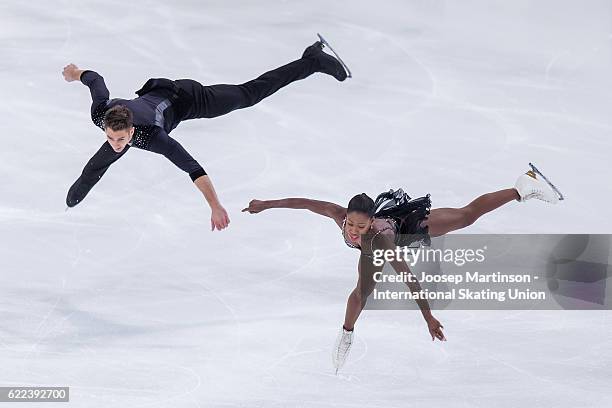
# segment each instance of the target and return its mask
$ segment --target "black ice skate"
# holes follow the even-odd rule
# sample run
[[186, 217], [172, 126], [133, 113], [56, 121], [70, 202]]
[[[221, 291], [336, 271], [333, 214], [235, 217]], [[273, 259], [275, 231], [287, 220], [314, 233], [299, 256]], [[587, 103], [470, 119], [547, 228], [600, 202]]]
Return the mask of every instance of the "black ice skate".
[[[321, 40], [316, 42], [312, 45], [306, 48], [301, 58], [315, 58], [319, 63], [319, 71], [332, 76], [339, 81], [344, 81], [347, 77], [351, 78], [352, 76], [350, 71], [346, 65], [325, 39], [319, 34], [317, 34]], [[324, 47], [328, 47], [334, 56], [328, 54], [322, 51]]]

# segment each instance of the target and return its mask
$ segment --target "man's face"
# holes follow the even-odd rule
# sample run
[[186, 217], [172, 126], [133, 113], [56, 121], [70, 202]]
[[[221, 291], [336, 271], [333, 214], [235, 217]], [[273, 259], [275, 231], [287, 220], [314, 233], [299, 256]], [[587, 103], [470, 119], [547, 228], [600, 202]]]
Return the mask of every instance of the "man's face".
[[115, 131], [110, 128], [106, 128], [105, 131], [107, 137], [107, 141], [116, 152], [121, 152], [125, 147], [131, 140], [134, 132], [134, 127], [129, 127], [131, 128]]

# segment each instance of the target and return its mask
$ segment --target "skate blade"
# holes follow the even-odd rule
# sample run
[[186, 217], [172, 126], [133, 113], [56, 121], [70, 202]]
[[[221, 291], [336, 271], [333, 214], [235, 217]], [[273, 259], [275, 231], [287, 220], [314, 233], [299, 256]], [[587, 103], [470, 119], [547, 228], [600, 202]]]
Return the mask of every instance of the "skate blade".
[[343, 61], [339, 55], [323, 37], [320, 33], [317, 33], [317, 35], [324, 46], [328, 47], [330, 50], [341, 64], [346, 71], [347, 73], [347, 78], [352, 78], [352, 74], [346, 63]]
[[563, 195], [558, 188], [543, 175], [541, 171], [540, 171], [531, 163], [529, 163], [532, 172], [542, 177], [542, 178], [553, 190], [557, 195], [559, 200], [560, 201], [564, 200], [564, 196]]

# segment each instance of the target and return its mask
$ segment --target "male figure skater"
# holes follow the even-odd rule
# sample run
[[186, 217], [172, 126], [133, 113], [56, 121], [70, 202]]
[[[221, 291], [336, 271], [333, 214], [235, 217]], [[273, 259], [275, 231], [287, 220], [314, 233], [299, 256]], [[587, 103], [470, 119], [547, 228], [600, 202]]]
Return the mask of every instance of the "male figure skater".
[[93, 123], [105, 132], [107, 140], [87, 163], [80, 176], [68, 191], [66, 202], [70, 208], [80, 203], [113, 163], [121, 157], [132, 147], [148, 150], [163, 155], [188, 174], [195, 185], [203, 194], [211, 209], [211, 230], [226, 228], [230, 221], [227, 213], [219, 201], [209, 176], [196, 160], [176, 141], [168, 135], [183, 120], [218, 117], [234, 110], [252, 106], [292, 82], [306, 78], [316, 72], [321, 72], [332, 76], [339, 81], [344, 81], [350, 72], [341, 61], [322, 51], [325, 45], [329, 46], [321, 36], [321, 40], [306, 48], [301, 58], [268, 72], [255, 79], [239, 85], [219, 85], [205, 86], [194, 80], [188, 79], [173, 80], [162, 78], [149, 79], [137, 93], [138, 97], [130, 100], [120, 99], [109, 99], [109, 93], [102, 76], [91, 70], [82, 70], [72, 63], [63, 68], [64, 79], [69, 82], [79, 80], [89, 88], [92, 97], [91, 116]]

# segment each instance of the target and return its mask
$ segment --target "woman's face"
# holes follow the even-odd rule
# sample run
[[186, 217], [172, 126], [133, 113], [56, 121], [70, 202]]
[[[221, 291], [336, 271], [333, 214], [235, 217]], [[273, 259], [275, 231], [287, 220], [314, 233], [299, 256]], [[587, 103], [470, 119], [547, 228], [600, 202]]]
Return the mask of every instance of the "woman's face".
[[357, 245], [361, 245], [361, 235], [369, 231], [370, 228], [373, 221], [372, 217], [365, 213], [356, 211], [354, 211], [347, 214], [345, 226], [345, 236], [353, 243]]

